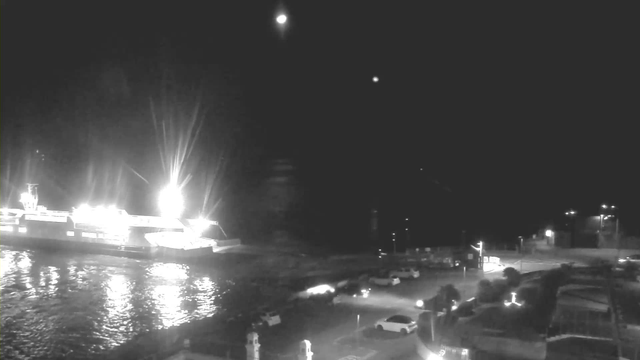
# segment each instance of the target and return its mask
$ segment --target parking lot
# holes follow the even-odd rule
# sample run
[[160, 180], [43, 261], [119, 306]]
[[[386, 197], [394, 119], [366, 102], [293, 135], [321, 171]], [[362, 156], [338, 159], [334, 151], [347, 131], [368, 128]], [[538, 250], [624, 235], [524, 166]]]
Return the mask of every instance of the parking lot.
[[404, 358], [411, 358], [415, 352], [415, 334], [404, 335], [374, 329], [375, 321], [395, 315], [406, 315], [416, 320], [422, 311], [415, 307], [416, 300], [434, 297], [440, 286], [454, 283], [465, 299], [474, 295], [476, 282], [484, 277], [493, 278], [502, 276], [501, 272], [481, 275], [476, 272], [464, 272], [460, 270], [422, 270], [419, 279], [403, 279], [399, 285], [386, 287], [371, 285], [372, 292], [368, 298], [355, 298], [336, 305], [316, 302], [312, 299], [300, 302], [295, 306], [287, 307], [281, 310], [282, 324], [259, 330], [262, 349], [269, 354], [294, 354], [298, 349], [298, 343], [305, 339], [311, 341], [315, 359], [356, 359], [371, 358], [388, 359], [397, 357]]

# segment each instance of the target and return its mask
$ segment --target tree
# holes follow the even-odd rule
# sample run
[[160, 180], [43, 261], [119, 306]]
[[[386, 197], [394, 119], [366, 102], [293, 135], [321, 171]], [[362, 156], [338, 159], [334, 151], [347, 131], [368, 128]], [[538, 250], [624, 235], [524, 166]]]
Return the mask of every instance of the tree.
[[517, 296], [521, 301], [522, 302], [526, 304], [533, 305], [537, 303], [538, 295], [538, 290], [536, 287], [530, 286], [523, 286], [517, 290]]
[[439, 289], [438, 294], [444, 301], [445, 304], [447, 304], [447, 308], [450, 309], [453, 301], [460, 301], [461, 295], [457, 288], [452, 284], [448, 284], [443, 286]]
[[521, 281], [521, 274], [517, 270], [512, 267], [508, 267], [503, 270], [503, 276], [506, 280], [507, 285], [512, 288], [515, 288], [519, 286]]
[[453, 284], [448, 284], [440, 287], [437, 297], [444, 303], [445, 312], [444, 323], [446, 325], [451, 323], [451, 315], [453, 303], [454, 301], [459, 302], [461, 298], [461, 295], [458, 289], [457, 290]]

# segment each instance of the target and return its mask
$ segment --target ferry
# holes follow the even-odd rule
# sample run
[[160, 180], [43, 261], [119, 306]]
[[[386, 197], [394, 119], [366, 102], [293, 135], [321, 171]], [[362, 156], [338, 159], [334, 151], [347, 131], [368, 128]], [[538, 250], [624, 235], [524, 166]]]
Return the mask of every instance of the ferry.
[[50, 210], [38, 204], [37, 186], [28, 183], [28, 191], [22, 194], [20, 201], [23, 205], [23, 209], [0, 208], [0, 244], [28, 248], [43, 248], [55, 250], [67, 250], [136, 258], [186, 262], [207, 260], [222, 251], [240, 245], [240, 240], [214, 239], [213, 233], [225, 233], [217, 222], [204, 219], [185, 219], [174, 217], [140, 216], [128, 214], [125, 210], [112, 207], [82, 205], [69, 211]]

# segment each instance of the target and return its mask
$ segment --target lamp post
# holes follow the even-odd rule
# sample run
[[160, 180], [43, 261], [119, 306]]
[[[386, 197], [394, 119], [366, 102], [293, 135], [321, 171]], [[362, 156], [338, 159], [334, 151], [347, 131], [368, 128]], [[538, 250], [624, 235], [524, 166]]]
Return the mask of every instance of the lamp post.
[[520, 244], [520, 251], [521, 255], [520, 266], [520, 272], [522, 272], [524, 256], [523, 245], [524, 238], [523, 236], [519, 236]]
[[608, 218], [615, 217], [616, 220], [615, 225], [615, 232], [614, 239], [616, 243], [616, 247], [617, 249], [615, 262], [616, 264], [619, 258], [620, 258], [620, 254], [621, 248], [619, 233], [619, 223], [618, 208], [614, 205], [612, 205], [608, 207], [608, 213], [609, 215], [604, 219]]
[[289, 26], [289, 18], [286, 12], [283, 8], [275, 14], [274, 18], [276, 27], [280, 34], [281, 39], [284, 40], [284, 39], [286, 35], [287, 29]]
[[476, 247], [472, 245], [471, 246], [473, 249], [479, 252], [479, 266], [480, 270], [483, 270], [483, 243], [484, 242], [480, 241], [478, 242], [478, 246]]
[[572, 249], [575, 245], [575, 220], [577, 213], [575, 210], [569, 209], [571, 210], [566, 211], [565, 214], [569, 218], [570, 234], [570, 246]]
[[406, 235], [407, 250], [408, 249], [411, 247], [410, 237], [410, 234], [408, 222], [409, 222], [409, 217], [405, 218], [406, 225], [405, 229]]
[[545, 235], [547, 238], [547, 244], [550, 245], [555, 246], [555, 234], [553, 230], [549, 229], [545, 231]]
[[393, 250], [394, 255], [396, 255], [396, 234], [395, 232], [393, 233], [392, 234]]

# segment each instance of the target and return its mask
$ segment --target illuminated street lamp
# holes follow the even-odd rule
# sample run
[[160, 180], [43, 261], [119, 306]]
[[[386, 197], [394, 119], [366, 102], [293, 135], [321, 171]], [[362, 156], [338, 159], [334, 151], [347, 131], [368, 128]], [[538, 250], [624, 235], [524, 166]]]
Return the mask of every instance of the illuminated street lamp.
[[184, 210], [184, 201], [179, 187], [174, 184], [170, 184], [161, 191], [159, 197], [159, 203], [158, 203], [161, 214], [164, 217], [179, 218]]
[[611, 217], [612, 217], [616, 216], [613, 214], [616, 210], [616, 206], [614, 205], [609, 206], [605, 204], [601, 204], [600, 217], [600, 232], [602, 232], [604, 221]]
[[549, 229], [548, 228], [545, 232], [545, 236], [547, 237], [547, 244], [550, 245], [555, 246], [555, 237], [554, 239], [555, 234], [553, 230]]
[[375, 75], [372, 79], [373, 82], [375, 83], [379, 82], [379, 78], [376, 76]]
[[480, 270], [483, 270], [483, 262], [484, 264], [483, 257], [483, 242], [481, 241], [478, 242], [478, 247], [476, 247], [472, 245], [471, 246], [473, 249], [479, 252], [479, 258], [480, 266]]
[[408, 217], [404, 219], [407, 224], [405, 229], [406, 233], [406, 236], [407, 248], [411, 247], [410, 246], [410, 233], [408, 225], [409, 219]]
[[276, 18], [276, 22], [280, 25], [285, 25], [288, 19], [286, 15], [282, 13], [280, 13]]
[[392, 234], [393, 250], [395, 256], [396, 254], [396, 236], [395, 232], [393, 233]]
[[570, 227], [571, 233], [570, 243], [570, 247], [574, 247], [575, 237], [575, 229], [576, 225], [575, 224], [575, 220], [577, 213], [575, 210], [571, 209], [567, 211], [566, 210], [565, 215], [569, 217], [570, 219], [568, 226]]

